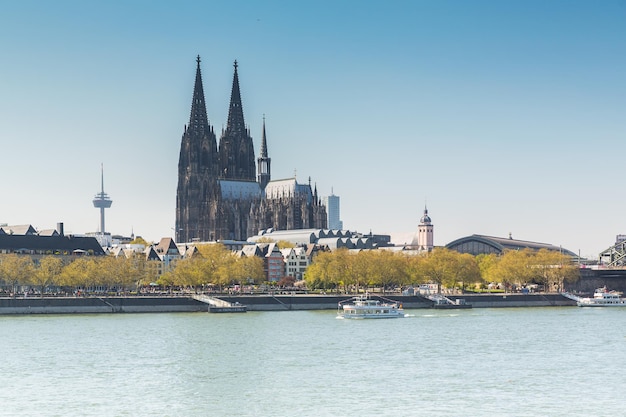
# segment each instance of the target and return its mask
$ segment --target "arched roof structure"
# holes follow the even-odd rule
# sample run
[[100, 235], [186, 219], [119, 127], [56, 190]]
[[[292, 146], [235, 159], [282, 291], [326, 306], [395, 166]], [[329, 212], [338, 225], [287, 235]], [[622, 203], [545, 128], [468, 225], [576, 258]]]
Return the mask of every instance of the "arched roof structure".
[[568, 256], [577, 257], [575, 253], [561, 247], [549, 244], [536, 242], [513, 239], [512, 237], [506, 238], [478, 235], [475, 234], [470, 236], [460, 238], [447, 244], [445, 248], [464, 253], [468, 253], [473, 255], [494, 253], [501, 254], [507, 250], [519, 250], [528, 249], [535, 250], [546, 249], [552, 251], [558, 251]]

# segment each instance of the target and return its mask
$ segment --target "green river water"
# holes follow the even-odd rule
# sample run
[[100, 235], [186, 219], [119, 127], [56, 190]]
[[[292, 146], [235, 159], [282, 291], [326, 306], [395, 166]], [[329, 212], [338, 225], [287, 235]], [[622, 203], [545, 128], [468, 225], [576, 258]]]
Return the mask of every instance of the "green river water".
[[0, 316], [0, 416], [445, 416], [605, 416], [626, 415], [626, 308], [601, 308], [552, 307], [538, 308], [450, 310], [408, 310], [410, 317], [386, 320], [337, 320], [334, 311], [253, 312], [242, 314], [213, 314], [203, 313]]

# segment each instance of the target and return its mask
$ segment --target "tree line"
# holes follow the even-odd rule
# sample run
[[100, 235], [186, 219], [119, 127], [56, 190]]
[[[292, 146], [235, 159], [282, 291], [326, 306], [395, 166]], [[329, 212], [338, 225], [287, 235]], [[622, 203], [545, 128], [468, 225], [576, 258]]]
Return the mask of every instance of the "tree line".
[[153, 285], [166, 288], [198, 288], [210, 285], [222, 288], [237, 283], [257, 284], [264, 281], [263, 260], [257, 257], [239, 257], [220, 244], [213, 245], [197, 245], [197, 251], [193, 257], [176, 261], [175, 267], [161, 272], [162, 263], [157, 261], [147, 261], [144, 254], [136, 253], [129, 257], [123, 256], [104, 256], [100, 257], [84, 256], [67, 261], [62, 257], [51, 255], [45, 256], [35, 261], [29, 256], [13, 254], [0, 254], [0, 282], [6, 291], [15, 294], [23, 287], [30, 287], [42, 295], [52, 289], [65, 293], [72, 293], [78, 289], [87, 290], [96, 288], [103, 292], [112, 291], [120, 292], [135, 291]]
[[573, 282], [579, 278], [579, 269], [569, 256], [544, 249], [537, 251], [527, 249], [516, 251], [507, 251], [503, 255], [483, 254], [476, 256], [442, 248], [435, 248], [432, 252], [411, 256], [402, 253], [383, 250], [371, 251], [351, 252], [345, 249], [320, 253], [305, 273], [305, 280], [309, 289], [333, 290], [348, 292], [371, 288], [386, 290], [427, 283], [437, 284], [439, 292], [443, 286], [448, 289], [479, 290], [487, 283], [498, 283], [505, 292], [533, 284], [541, 285], [546, 290], [562, 290], [564, 282]]
[[[339, 249], [332, 252], [319, 252], [305, 273], [304, 279], [308, 290], [325, 290], [349, 292], [375, 288], [386, 291], [413, 285], [432, 283], [449, 289], [476, 290], [484, 287], [486, 283], [498, 283], [507, 291], [533, 284], [541, 285], [547, 290], [561, 290], [564, 282], [571, 282], [579, 279], [579, 269], [567, 255], [543, 249], [538, 251], [527, 250], [509, 251], [499, 256], [492, 254], [475, 256], [437, 247], [433, 252], [410, 256], [403, 253], [383, 250], [353, 252], [346, 249]], [[58, 256], [45, 256], [35, 262], [28, 256], [9, 254], [0, 255], [0, 282], [6, 290], [15, 293], [23, 286], [34, 288], [42, 295], [50, 288], [62, 289], [66, 292], [80, 289], [99, 288], [103, 290], [114, 289], [119, 292], [134, 291], [156, 284], [161, 287], [198, 289], [215, 288], [219, 291], [233, 285], [258, 285], [266, 282], [263, 259], [256, 257], [238, 256], [220, 244], [198, 245], [194, 256], [180, 260], [168, 270], [160, 272], [161, 262], [147, 261], [142, 253], [128, 258], [124, 256], [79, 257], [67, 264]]]

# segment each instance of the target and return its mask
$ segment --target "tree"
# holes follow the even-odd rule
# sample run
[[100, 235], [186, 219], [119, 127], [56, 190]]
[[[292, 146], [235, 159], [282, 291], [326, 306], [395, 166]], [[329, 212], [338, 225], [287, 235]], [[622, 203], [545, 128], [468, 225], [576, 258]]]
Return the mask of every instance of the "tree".
[[327, 272], [330, 279], [338, 286], [343, 286], [344, 292], [348, 294], [350, 285], [358, 288], [358, 283], [354, 278], [353, 274], [349, 273], [350, 263], [349, 254], [348, 250], [344, 248], [340, 248], [331, 253], [331, 261], [327, 266]]
[[80, 287], [87, 288], [94, 285], [96, 281], [96, 276], [99, 266], [96, 262], [95, 258], [87, 257], [79, 257], [79, 258], [66, 265], [61, 272], [59, 279], [60, 284], [67, 287]]
[[494, 272], [494, 276], [498, 277], [497, 280], [503, 284], [507, 292], [513, 284], [520, 286], [525, 283], [530, 282], [534, 276], [534, 272], [531, 267], [533, 263], [532, 259], [534, 251], [528, 249], [521, 250], [514, 250], [506, 251], [501, 257]]
[[45, 288], [50, 285], [57, 282], [63, 268], [63, 263], [60, 258], [53, 256], [46, 256], [41, 258], [38, 265], [31, 276], [30, 283], [38, 287], [40, 291], [40, 296], [43, 297]]
[[317, 255], [312, 263], [307, 268], [304, 274], [304, 279], [308, 288], [315, 289], [321, 289], [323, 290], [335, 288], [337, 285], [337, 281], [331, 279], [330, 272], [330, 265], [333, 260], [333, 254], [330, 252], [322, 252]]
[[191, 257], [193, 258], [184, 259], [178, 262], [172, 272], [173, 284], [183, 287], [187, 286], [192, 287], [200, 286], [205, 284], [204, 263], [206, 262], [203, 258], [197, 257]]
[[134, 253], [128, 260], [130, 263], [129, 272], [129, 280], [135, 283], [135, 291], [138, 291], [140, 287], [149, 285], [153, 280], [154, 276], [153, 272], [148, 263], [144, 254], [142, 253]]
[[407, 282], [408, 275], [407, 264], [402, 254], [392, 252], [384, 250], [377, 251], [365, 251], [358, 254], [365, 259], [364, 265], [367, 267], [362, 273], [369, 278], [369, 285], [378, 286], [382, 288], [384, 294], [388, 288], [394, 288], [402, 285]]
[[577, 279], [579, 276], [579, 270], [577, 266], [573, 264], [570, 257], [559, 252], [542, 249], [534, 254], [532, 268], [536, 275], [535, 278], [537, 283], [543, 284], [546, 291], [552, 289], [561, 290], [563, 287], [563, 282]]
[[233, 269], [231, 273], [234, 279], [242, 286], [248, 284], [259, 284], [265, 280], [265, 276], [263, 268], [264, 260], [256, 256], [241, 256], [236, 258], [232, 267]]
[[149, 244], [145, 239], [139, 236], [130, 242], [130, 244], [136, 244], [143, 245], [146, 247], [150, 246], [150, 242]]
[[437, 292], [440, 293], [442, 285], [445, 283], [454, 285], [456, 278], [454, 255], [451, 250], [443, 248], [435, 248], [432, 252], [422, 255], [424, 258], [420, 265], [421, 265], [421, 272], [425, 279], [437, 284]]
[[287, 249], [296, 247], [296, 245], [292, 242], [284, 240], [280, 240], [277, 243], [277, 247], [278, 245], [279, 249]]
[[494, 252], [489, 254], [480, 254], [476, 256], [476, 261], [480, 272], [481, 278], [483, 282], [498, 282], [499, 278], [497, 275], [497, 265], [500, 259]]
[[11, 286], [11, 290], [14, 295], [17, 292], [19, 284], [26, 284], [33, 273], [34, 269], [34, 266], [30, 256], [22, 256], [15, 254], [5, 254], [0, 256], [0, 278], [4, 280], [7, 284]]
[[199, 263], [200, 269], [200, 284], [213, 284], [218, 285], [221, 289], [230, 282], [229, 270], [227, 265], [231, 265], [234, 255], [223, 244], [206, 244], [197, 246], [198, 252], [201, 259]]
[[455, 258], [456, 265], [455, 266], [456, 276], [455, 278], [457, 283], [461, 282], [461, 291], [465, 292], [465, 283], [470, 282], [476, 283], [481, 281], [481, 276], [479, 267], [475, 257], [473, 255], [465, 253], [459, 253]]
[[424, 275], [422, 272], [423, 270], [422, 262], [424, 262], [425, 258], [424, 256], [406, 256], [404, 261], [405, 265], [404, 268], [406, 275], [406, 279], [408, 284], [418, 285], [425, 282]]

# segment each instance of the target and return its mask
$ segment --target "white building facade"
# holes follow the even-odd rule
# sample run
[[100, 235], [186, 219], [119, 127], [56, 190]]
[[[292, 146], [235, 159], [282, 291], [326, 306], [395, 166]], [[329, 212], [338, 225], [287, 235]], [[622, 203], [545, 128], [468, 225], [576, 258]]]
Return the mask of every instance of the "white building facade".
[[287, 248], [281, 250], [285, 264], [285, 276], [294, 278], [297, 280], [302, 280], [304, 273], [309, 265], [310, 261], [307, 255], [305, 248], [301, 247], [296, 247], [292, 248]]

